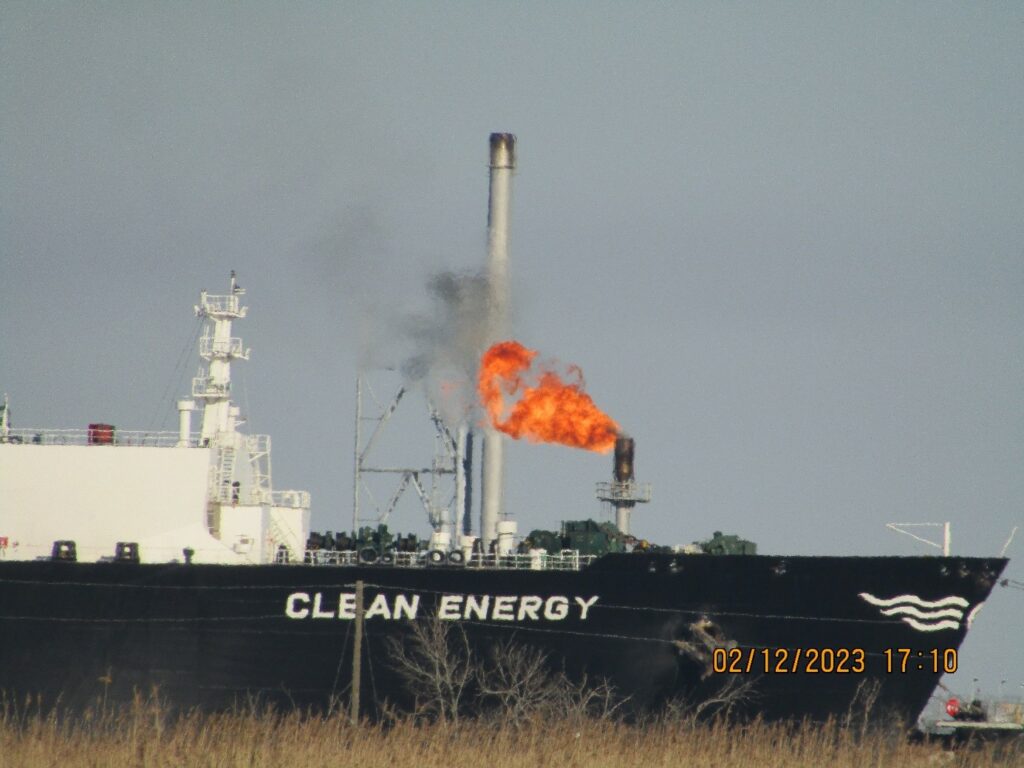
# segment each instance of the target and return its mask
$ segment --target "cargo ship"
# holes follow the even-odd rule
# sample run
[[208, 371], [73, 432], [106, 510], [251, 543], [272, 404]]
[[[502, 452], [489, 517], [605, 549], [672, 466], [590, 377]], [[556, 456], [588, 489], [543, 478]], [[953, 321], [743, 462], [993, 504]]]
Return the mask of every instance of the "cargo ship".
[[[611, 435], [612, 477], [597, 494], [615, 508], [615, 521], [572, 520], [522, 537], [500, 507], [501, 433], [487, 429], [484, 440], [480, 526], [472, 531], [464, 433], [445, 431], [456, 452], [450, 470], [462, 481], [455, 514], [436, 518], [427, 536], [395, 537], [384, 524], [340, 534], [310, 532], [310, 494], [273, 487], [269, 436], [247, 434], [231, 388], [231, 365], [250, 356], [232, 325], [248, 316], [234, 272], [226, 294], [201, 293], [195, 312], [204, 322], [190, 396], [177, 401], [179, 428], [172, 432], [132, 432], [99, 422], [80, 429], [15, 428], [6, 398], [0, 418], [0, 692], [19, 702], [29, 697], [78, 709], [154, 692], [173, 706], [220, 709], [255, 700], [287, 707], [331, 709], [361, 681], [360, 713], [372, 715], [383, 705], [410, 704], [413, 697], [394, 655], [426, 622], [458, 631], [466, 649], [482, 658], [494, 648], [527, 647], [572, 682], [599, 681], [635, 709], [657, 708], [669, 702], [718, 703], [770, 718], [841, 717], [860, 707], [869, 715], [916, 717], [945, 673], [955, 671], [960, 644], [1006, 565], [1005, 558], [765, 555], [740, 537], [720, 535], [686, 546], [658, 546], [631, 535], [630, 511], [650, 498], [650, 489], [634, 479], [632, 438]], [[508, 173], [514, 165], [512, 136], [491, 136], [491, 286], [495, 306], [502, 307]], [[491, 334], [501, 339], [500, 313]]]

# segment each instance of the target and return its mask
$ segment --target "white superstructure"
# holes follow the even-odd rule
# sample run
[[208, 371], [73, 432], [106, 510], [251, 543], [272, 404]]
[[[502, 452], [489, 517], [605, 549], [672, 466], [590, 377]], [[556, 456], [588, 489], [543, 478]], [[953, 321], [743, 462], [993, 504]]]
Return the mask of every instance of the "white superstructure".
[[[244, 292], [232, 275], [228, 295], [201, 294], [195, 313], [205, 321], [199, 341], [200, 370], [192, 383], [191, 399], [178, 400], [179, 428], [177, 432], [124, 432], [99, 423], [78, 430], [14, 429], [6, 402], [0, 414], [0, 558], [26, 560], [51, 557], [55, 541], [75, 541], [78, 560], [89, 561], [113, 557], [119, 543], [137, 543], [141, 562], [260, 563], [301, 560], [309, 533], [310, 497], [306, 491], [273, 491], [271, 479], [269, 436], [244, 434], [240, 409], [231, 400], [231, 361], [248, 359], [249, 351], [232, 332], [232, 322], [245, 318], [248, 309], [240, 304]], [[191, 432], [191, 413], [203, 411], [199, 433]]]

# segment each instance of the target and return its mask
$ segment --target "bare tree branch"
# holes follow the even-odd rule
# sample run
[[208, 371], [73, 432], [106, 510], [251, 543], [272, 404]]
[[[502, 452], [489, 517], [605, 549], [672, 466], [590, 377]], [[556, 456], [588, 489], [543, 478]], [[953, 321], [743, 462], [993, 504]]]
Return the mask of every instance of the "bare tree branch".
[[434, 618], [412, 623], [407, 643], [397, 638], [389, 638], [390, 664], [400, 676], [414, 699], [416, 713], [434, 717], [442, 721], [458, 722], [468, 692], [474, 679], [476, 663], [463, 627]]
[[391, 663], [413, 698], [415, 714], [455, 723], [469, 710], [498, 719], [507, 724], [519, 725], [541, 717], [612, 718], [625, 703], [606, 680], [592, 683], [585, 676], [575, 683], [561, 670], [553, 669], [547, 655], [539, 649], [518, 643], [513, 638], [494, 644], [483, 658], [474, 654], [464, 629], [459, 625], [434, 618], [414, 623], [405, 642], [389, 639]]

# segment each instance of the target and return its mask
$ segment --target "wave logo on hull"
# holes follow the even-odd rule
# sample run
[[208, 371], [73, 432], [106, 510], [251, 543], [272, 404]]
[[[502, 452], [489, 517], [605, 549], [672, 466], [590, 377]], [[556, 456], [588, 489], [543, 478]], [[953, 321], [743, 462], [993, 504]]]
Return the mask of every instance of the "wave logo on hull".
[[881, 598], [862, 591], [859, 596], [868, 603], [880, 608], [883, 615], [897, 617], [918, 631], [931, 632], [946, 629], [959, 629], [964, 618], [965, 611], [970, 603], [960, 596], [949, 596], [933, 601], [925, 600], [915, 595], [905, 594], [889, 598]]

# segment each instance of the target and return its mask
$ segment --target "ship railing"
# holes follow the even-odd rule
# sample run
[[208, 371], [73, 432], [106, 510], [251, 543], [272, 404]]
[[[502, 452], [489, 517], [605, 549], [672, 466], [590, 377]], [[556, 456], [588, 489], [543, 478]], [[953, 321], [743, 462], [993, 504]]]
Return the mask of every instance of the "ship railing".
[[596, 484], [596, 492], [597, 498], [603, 501], [645, 503], [650, 502], [652, 493], [650, 483], [639, 483], [632, 481], [616, 482], [600, 482]]
[[314, 565], [359, 565], [358, 553], [354, 551], [343, 550], [305, 549], [304, 563]]
[[249, 350], [243, 348], [243, 343], [241, 338], [237, 337], [233, 337], [226, 339], [219, 339], [209, 336], [204, 336], [200, 338], [200, 356], [205, 358], [214, 357], [231, 357], [243, 359], [248, 359], [249, 355]]
[[430, 568], [440, 566], [457, 566], [469, 569], [578, 571], [588, 566], [597, 559], [597, 555], [583, 555], [575, 550], [566, 550], [552, 555], [546, 552], [518, 553], [502, 555], [474, 553], [470, 558], [453, 557], [453, 553], [438, 553], [441, 557], [427, 551], [390, 553], [382, 558], [372, 547], [371, 551], [310, 549], [305, 550], [304, 563], [312, 565], [350, 566], [363, 565], [416, 568]]
[[563, 550], [553, 555], [541, 550], [528, 553], [517, 553], [502, 555], [474, 553], [467, 563], [467, 567], [474, 568], [525, 570], [547, 570], [576, 571], [586, 567], [596, 559], [596, 555], [582, 555], [576, 550]]
[[310, 493], [306, 491], [294, 490], [283, 490], [270, 492], [270, 499], [272, 506], [296, 509], [308, 509], [311, 505], [311, 500]]
[[[160, 447], [177, 447], [180, 437], [178, 431], [124, 431], [113, 429], [20, 429], [11, 429], [4, 435], [0, 435], [0, 443], [35, 445], [109, 446]], [[198, 444], [200, 433], [194, 433], [189, 436], [189, 444], [193, 446]]]
[[270, 452], [271, 439], [269, 435], [262, 434], [245, 435], [247, 448], [250, 454], [256, 454], [263, 456]]
[[192, 395], [195, 397], [219, 397], [228, 396], [230, 389], [230, 383], [216, 382], [212, 377], [206, 376], [204, 377], [194, 377], [192, 380]]
[[212, 295], [204, 294], [202, 300], [202, 309], [211, 314], [219, 314], [230, 315], [238, 317], [244, 317], [246, 308], [240, 306], [240, 300], [238, 295]]

